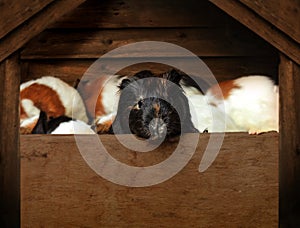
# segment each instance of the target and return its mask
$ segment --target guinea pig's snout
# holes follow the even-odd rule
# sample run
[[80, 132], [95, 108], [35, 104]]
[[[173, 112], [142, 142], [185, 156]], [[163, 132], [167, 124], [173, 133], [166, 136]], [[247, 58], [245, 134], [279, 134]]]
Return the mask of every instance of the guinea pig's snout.
[[150, 121], [149, 126], [149, 130], [151, 134], [151, 135], [150, 139], [154, 140], [156, 139], [165, 137], [167, 131], [167, 127], [165, 122], [160, 118], [154, 118]]

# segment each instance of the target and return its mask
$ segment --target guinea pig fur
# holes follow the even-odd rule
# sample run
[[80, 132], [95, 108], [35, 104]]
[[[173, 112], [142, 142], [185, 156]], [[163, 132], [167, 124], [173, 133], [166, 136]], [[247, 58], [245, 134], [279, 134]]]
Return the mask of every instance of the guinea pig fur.
[[179, 83], [182, 77], [177, 71], [173, 70], [162, 75], [156, 76], [150, 71], [145, 70], [140, 72], [129, 78], [122, 80], [120, 87], [120, 97], [116, 116], [110, 129], [110, 133], [121, 134], [127, 133], [132, 133], [140, 137], [148, 139], [167, 138], [175, 137], [183, 133], [193, 133], [198, 132], [191, 120], [191, 116], [188, 101]]
[[84, 122], [79, 120], [75, 120], [69, 117], [65, 116], [61, 116], [54, 118], [52, 118], [48, 119], [46, 112], [42, 111], [41, 111], [36, 124], [31, 133], [34, 134], [95, 134], [95, 133], [89, 125]]
[[209, 104], [219, 108], [223, 107], [227, 116], [233, 120], [237, 126], [237, 131], [246, 131], [250, 134], [258, 134], [270, 131], [279, 131], [279, 95], [278, 86], [267, 76], [254, 75], [252, 76], [246, 76], [235, 79], [222, 82], [210, 88], [205, 95]]

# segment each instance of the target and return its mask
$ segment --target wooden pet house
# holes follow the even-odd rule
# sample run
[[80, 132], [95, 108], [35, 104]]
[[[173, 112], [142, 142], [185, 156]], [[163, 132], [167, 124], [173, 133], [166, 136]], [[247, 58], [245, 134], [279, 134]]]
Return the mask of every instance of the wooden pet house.
[[[1, 227], [111, 227], [273, 227], [279, 224], [284, 228], [299, 224], [300, 204], [300, 85], [300, 2], [295, 0], [260, 1], [256, 0], [212, 0], [208, 1], [190, 0], [183, 1], [163, 0], [113, 0], [109, 1], [95, 0], [41, 0], [29, 1], [3, 0], [0, 4], [0, 88], [1, 130], [0, 175]], [[244, 133], [226, 133], [220, 153], [209, 169], [202, 173], [198, 172], [199, 163], [211, 134], [201, 134], [196, 151], [189, 163], [175, 176], [157, 185], [137, 188], [117, 185], [96, 174], [86, 163], [78, 151], [73, 135], [19, 135], [19, 86], [21, 82], [47, 75], [57, 76], [73, 86], [96, 59], [118, 47], [139, 41], [162, 41], [176, 44], [189, 50], [204, 61], [219, 81], [252, 74], [268, 75], [280, 84], [280, 133], [273, 132], [255, 136]], [[116, 159], [133, 166], [147, 166], [159, 163], [168, 157], [176, 145], [166, 144], [151, 153], [138, 153], [123, 147], [113, 135], [99, 135], [102, 141]], [[145, 68], [155, 71], [163, 71], [165, 66], [151, 63], [142, 63], [125, 68], [120, 72], [128, 75]], [[114, 61], [120, 61], [131, 56], [129, 52]], [[169, 53], [168, 58], [180, 58], [175, 54]]]

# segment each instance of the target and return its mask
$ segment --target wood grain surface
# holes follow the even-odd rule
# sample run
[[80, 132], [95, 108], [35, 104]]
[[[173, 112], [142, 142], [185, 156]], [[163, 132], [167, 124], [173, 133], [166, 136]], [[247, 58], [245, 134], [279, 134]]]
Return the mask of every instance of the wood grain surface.
[[0, 222], [2, 227], [19, 227], [20, 223], [20, 167], [19, 144], [19, 87], [21, 75], [20, 70], [19, 57], [18, 53], [11, 56], [0, 64], [0, 89], [1, 93], [0, 100], [0, 108], [1, 112], [0, 119], [0, 194]]
[[299, 197], [300, 188], [300, 125], [300, 67], [284, 55], [281, 55], [281, 60], [279, 70], [280, 94], [280, 138], [280, 207], [280, 225], [283, 227], [300, 227], [300, 220], [299, 216], [300, 212], [300, 195]]
[[[104, 179], [91, 170], [80, 155], [73, 136], [50, 136], [28, 135], [21, 136], [21, 197], [22, 227], [29, 227], [41, 226], [68, 227], [74, 226], [79, 227], [139, 227], [143, 226], [152, 227], [271, 227], [277, 226], [278, 218], [278, 133], [263, 134], [258, 136], [251, 136], [245, 133], [226, 134], [220, 153], [210, 168], [203, 173], [198, 172], [199, 164], [209, 138], [210, 134], [201, 134], [199, 142], [195, 153], [188, 165], [174, 177], [162, 183], [153, 186], [136, 188], [118, 185]], [[144, 153], [135, 152], [125, 148], [111, 135], [102, 135], [100, 138], [106, 149], [115, 159], [132, 166], [147, 166], [158, 163], [166, 159], [173, 151], [177, 143], [165, 143], [152, 152]], [[85, 145], [90, 148], [94, 145]]]

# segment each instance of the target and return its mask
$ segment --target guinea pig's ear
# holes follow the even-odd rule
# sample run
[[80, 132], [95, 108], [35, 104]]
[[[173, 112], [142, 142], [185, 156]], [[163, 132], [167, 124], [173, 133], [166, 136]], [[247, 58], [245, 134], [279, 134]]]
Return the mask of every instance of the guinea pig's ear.
[[120, 85], [118, 87], [122, 90], [131, 83], [131, 80], [126, 78], [127, 79], [124, 79], [122, 80]]
[[164, 77], [162, 78], [165, 78], [170, 81], [174, 83], [179, 85], [180, 80], [182, 79], [183, 75], [178, 72], [177, 70], [173, 69], [162, 76]]

